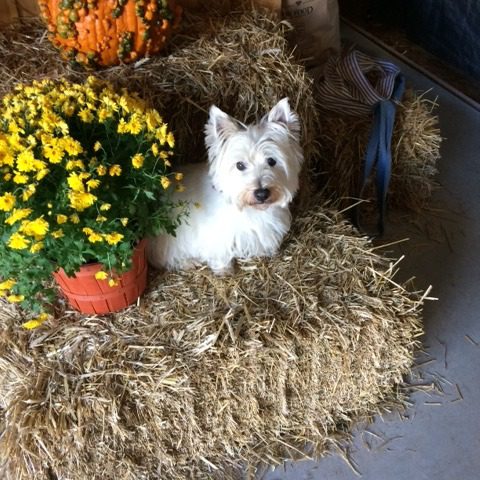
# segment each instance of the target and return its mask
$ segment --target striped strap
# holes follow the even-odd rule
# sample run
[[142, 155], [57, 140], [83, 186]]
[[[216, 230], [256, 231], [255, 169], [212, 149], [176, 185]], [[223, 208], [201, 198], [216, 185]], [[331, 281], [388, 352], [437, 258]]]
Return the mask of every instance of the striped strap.
[[[336, 113], [354, 116], [365, 116], [374, 113], [372, 129], [365, 156], [363, 176], [358, 197], [362, 198], [367, 181], [376, 166], [377, 203], [379, 212], [378, 229], [378, 234], [383, 235], [387, 195], [391, 172], [391, 141], [396, 109], [396, 105], [402, 98], [405, 85], [405, 80], [398, 67], [392, 63], [370, 57], [363, 53], [357, 51], [353, 51], [342, 57], [331, 57], [325, 68], [325, 78], [319, 89], [319, 97], [322, 108]], [[358, 206], [353, 212], [355, 224], [360, 228], [359, 210]]]

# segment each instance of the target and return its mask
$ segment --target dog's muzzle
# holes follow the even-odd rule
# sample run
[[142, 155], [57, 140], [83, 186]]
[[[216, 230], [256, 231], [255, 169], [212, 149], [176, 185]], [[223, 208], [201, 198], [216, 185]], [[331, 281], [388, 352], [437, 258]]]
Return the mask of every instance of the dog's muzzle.
[[259, 188], [255, 190], [254, 190], [253, 194], [255, 199], [260, 203], [264, 203], [270, 196], [270, 190], [266, 188]]

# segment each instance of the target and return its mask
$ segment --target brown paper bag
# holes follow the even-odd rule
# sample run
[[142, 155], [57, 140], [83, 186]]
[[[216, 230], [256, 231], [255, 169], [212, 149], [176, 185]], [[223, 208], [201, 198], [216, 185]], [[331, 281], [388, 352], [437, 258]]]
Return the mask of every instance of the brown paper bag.
[[338, 53], [340, 49], [339, 19], [338, 0], [282, 0], [282, 6], [283, 18], [289, 21], [294, 28], [290, 40], [297, 45], [297, 55], [300, 59], [305, 60], [308, 67], [321, 67], [332, 53]]

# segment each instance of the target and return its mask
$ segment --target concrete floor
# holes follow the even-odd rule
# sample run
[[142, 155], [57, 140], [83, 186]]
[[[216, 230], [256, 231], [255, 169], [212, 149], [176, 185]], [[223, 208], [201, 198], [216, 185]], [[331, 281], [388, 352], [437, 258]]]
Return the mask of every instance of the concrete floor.
[[405, 279], [416, 276], [415, 285], [422, 288], [433, 285], [432, 296], [439, 297], [438, 301], [426, 303], [424, 311], [425, 336], [423, 340], [427, 354], [419, 362], [427, 362], [416, 369], [425, 382], [435, 382], [439, 388], [432, 392], [415, 392], [412, 397], [413, 406], [407, 412], [408, 418], [403, 420], [396, 414], [376, 419], [370, 426], [359, 426], [354, 433], [354, 440], [348, 450], [353, 468], [340, 456], [333, 453], [317, 462], [307, 461], [287, 464], [263, 475], [262, 480], [353, 480], [362, 477], [368, 480], [480, 480], [480, 183], [480, 107], [467, 102], [450, 90], [439, 85], [348, 27], [344, 32], [345, 37], [356, 42], [363, 51], [394, 60], [417, 90], [431, 90], [428, 95], [432, 98], [438, 97], [441, 130], [445, 140], [442, 146], [442, 158], [439, 165], [441, 188], [435, 193], [430, 210], [423, 213], [415, 226], [403, 215], [391, 213], [389, 220], [389, 237], [395, 239], [410, 238], [396, 248], [396, 254], [405, 254], [401, 275]]

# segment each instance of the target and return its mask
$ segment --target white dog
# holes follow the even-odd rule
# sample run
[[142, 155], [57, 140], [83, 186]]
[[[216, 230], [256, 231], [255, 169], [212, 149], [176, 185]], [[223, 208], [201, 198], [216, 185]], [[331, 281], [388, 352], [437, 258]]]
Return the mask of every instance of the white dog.
[[291, 224], [289, 206], [299, 186], [299, 174], [303, 160], [302, 150], [300, 146], [300, 125], [297, 115], [291, 111], [288, 100], [284, 97], [258, 124], [244, 125], [214, 106], [210, 109], [208, 122], [205, 127], [208, 164], [192, 164], [180, 169], [184, 174], [185, 192], [176, 194], [176, 199], [189, 202], [192, 208], [184, 223], [177, 228], [176, 236], [162, 235], [151, 239], [149, 247], [149, 261], [156, 266], [174, 270], [190, 268], [199, 264], [206, 264], [215, 272], [221, 275], [232, 271], [234, 258], [247, 258], [257, 256], [270, 256], [276, 253]]

